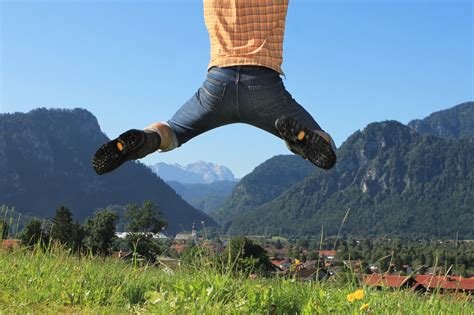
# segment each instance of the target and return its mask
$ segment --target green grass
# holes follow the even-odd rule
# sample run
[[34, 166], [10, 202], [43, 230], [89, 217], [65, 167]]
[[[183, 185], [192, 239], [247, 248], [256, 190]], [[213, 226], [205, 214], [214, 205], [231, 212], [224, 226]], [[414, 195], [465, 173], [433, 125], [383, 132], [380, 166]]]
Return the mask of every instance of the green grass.
[[[356, 284], [340, 285], [329, 283], [303, 283], [288, 279], [253, 280], [219, 273], [208, 267], [184, 268], [173, 273], [152, 267], [137, 267], [109, 258], [79, 257], [70, 255], [64, 250], [56, 248], [45, 253], [38, 251], [33, 252], [23, 249], [12, 252], [0, 251], [0, 314], [57, 312], [74, 313], [78, 312], [93, 313], [208, 313], [212, 314], [253, 313], [281, 313], [288, 314], [298, 313], [311, 314], [315, 313], [352, 314], [366, 313], [379, 314], [474, 314], [474, 305], [466, 294], [452, 295], [424, 294], [420, 295], [402, 291], [376, 291], [369, 288], [360, 288]], [[347, 295], [358, 289], [363, 289], [365, 294], [363, 298], [352, 303], [348, 302]], [[364, 304], [368, 304], [368, 309], [360, 311], [360, 307]]]

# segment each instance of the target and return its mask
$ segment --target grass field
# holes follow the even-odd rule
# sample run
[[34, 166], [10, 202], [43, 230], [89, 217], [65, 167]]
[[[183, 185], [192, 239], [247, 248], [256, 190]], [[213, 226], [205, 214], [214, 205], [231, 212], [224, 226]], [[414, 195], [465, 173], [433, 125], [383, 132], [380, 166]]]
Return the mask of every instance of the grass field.
[[353, 314], [474, 314], [474, 304], [471, 297], [465, 294], [451, 295], [429, 294], [417, 294], [401, 291], [378, 291], [358, 286], [355, 281], [345, 285], [330, 283], [307, 283], [297, 282], [291, 279], [267, 279], [253, 280], [216, 271], [206, 266], [190, 268], [183, 268], [174, 272], [152, 267], [139, 267], [108, 258], [70, 256], [67, 251], [56, 248], [45, 253], [40, 251], [17, 250], [13, 252], [0, 251], [0, 314], [22, 313], [83, 313], [190, 313], [223, 314], [236, 313], [277, 314], [312, 313]]

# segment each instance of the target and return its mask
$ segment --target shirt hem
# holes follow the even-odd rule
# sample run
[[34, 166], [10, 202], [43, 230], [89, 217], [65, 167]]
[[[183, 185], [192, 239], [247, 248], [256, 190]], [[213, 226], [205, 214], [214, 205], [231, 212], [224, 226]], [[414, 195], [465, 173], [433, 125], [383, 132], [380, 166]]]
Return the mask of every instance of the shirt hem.
[[211, 61], [208, 66], [208, 71], [213, 67], [220, 67], [241, 66], [249, 65], [254, 66], [261, 66], [269, 68], [276, 71], [277, 72], [281, 75], [285, 76], [285, 75], [281, 67], [282, 66], [276, 66], [273, 64], [264, 63], [249, 59], [235, 60], [236, 59], [229, 60], [221, 59], [219, 60]]

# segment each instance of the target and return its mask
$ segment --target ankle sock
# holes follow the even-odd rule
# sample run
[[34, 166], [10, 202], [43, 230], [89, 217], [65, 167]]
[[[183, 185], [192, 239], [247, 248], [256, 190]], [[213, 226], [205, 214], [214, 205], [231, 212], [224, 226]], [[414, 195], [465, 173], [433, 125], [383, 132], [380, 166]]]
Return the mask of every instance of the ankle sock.
[[153, 129], [146, 129], [144, 130], [143, 130], [146, 136], [145, 142], [142, 147], [138, 150], [137, 154], [137, 158], [141, 158], [156, 151], [160, 148], [161, 143], [161, 139], [160, 134]]
[[156, 131], [158, 130], [152, 129], [145, 129], [144, 132], [145, 132], [147, 137], [145, 146], [149, 147], [150, 149], [151, 150], [156, 151], [160, 148], [161, 142], [161, 137], [159, 132]]

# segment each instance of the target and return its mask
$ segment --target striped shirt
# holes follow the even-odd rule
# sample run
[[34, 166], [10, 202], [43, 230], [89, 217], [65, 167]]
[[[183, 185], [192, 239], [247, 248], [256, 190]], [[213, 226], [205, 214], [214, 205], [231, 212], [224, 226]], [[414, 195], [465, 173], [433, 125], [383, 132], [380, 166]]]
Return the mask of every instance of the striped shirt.
[[204, 0], [204, 14], [205, 22], [210, 38], [211, 58], [208, 69], [214, 66], [222, 67], [240, 65], [256, 65], [271, 68], [282, 74], [281, 66], [283, 59], [283, 41], [288, 0]]

